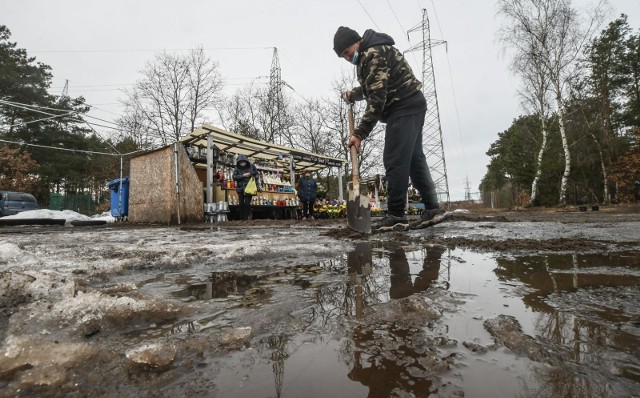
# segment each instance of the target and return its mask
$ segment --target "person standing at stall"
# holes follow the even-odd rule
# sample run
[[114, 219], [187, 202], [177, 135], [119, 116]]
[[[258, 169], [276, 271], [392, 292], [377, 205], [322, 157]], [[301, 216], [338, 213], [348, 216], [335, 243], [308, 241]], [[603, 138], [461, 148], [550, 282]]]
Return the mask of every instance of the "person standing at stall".
[[297, 193], [299, 198], [303, 205], [302, 220], [314, 220], [314, 213], [313, 209], [317, 194], [317, 184], [315, 180], [311, 176], [310, 172], [306, 171], [303, 176], [298, 182]]
[[249, 220], [250, 210], [252, 195], [245, 193], [245, 189], [252, 176], [255, 180], [258, 191], [261, 191], [261, 186], [259, 177], [259, 173], [255, 165], [251, 164], [245, 155], [239, 155], [236, 162], [236, 166], [233, 172], [233, 176], [232, 177], [236, 184], [236, 191], [238, 195], [238, 200], [241, 220]]

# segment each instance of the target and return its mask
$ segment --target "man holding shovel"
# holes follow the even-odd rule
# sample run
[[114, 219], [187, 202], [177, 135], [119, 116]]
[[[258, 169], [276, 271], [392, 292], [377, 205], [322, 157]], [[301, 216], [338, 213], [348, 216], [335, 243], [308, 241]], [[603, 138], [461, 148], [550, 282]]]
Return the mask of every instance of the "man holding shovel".
[[380, 221], [372, 225], [372, 229], [377, 231], [404, 230], [408, 228], [408, 222], [405, 214], [409, 177], [420, 194], [425, 205], [420, 223], [426, 223], [444, 211], [439, 206], [435, 186], [428, 168], [422, 146], [422, 131], [427, 107], [425, 98], [421, 91], [422, 84], [414, 75], [408, 63], [401, 52], [394, 47], [395, 41], [389, 36], [369, 29], [365, 31], [363, 37], [350, 28], [341, 26], [334, 35], [334, 50], [338, 56], [355, 65], [360, 86], [344, 93], [343, 100], [350, 102], [366, 99], [367, 105], [364, 114], [349, 141], [349, 146], [354, 146], [359, 151], [362, 140], [367, 138], [378, 121], [386, 122], [385, 141], [383, 156], [383, 163], [386, 171], [388, 198], [388, 214]]

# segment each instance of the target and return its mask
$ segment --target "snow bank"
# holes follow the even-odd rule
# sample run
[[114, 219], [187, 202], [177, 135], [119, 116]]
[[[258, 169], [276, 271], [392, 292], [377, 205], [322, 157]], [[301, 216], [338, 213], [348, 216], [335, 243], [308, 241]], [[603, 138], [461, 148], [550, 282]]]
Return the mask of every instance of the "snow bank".
[[44, 209], [39, 209], [37, 210], [25, 211], [14, 215], [2, 217], [5, 219], [65, 219], [67, 223], [74, 221], [105, 220], [109, 223], [115, 222], [115, 218], [110, 215], [110, 213], [106, 212], [99, 215], [95, 215], [91, 217], [69, 210], [61, 210], [63, 211]]

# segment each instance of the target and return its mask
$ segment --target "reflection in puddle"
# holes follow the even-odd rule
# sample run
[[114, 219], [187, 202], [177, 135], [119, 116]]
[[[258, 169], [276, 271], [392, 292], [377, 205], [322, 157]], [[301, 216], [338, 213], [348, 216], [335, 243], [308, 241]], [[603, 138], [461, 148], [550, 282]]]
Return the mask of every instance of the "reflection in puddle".
[[[389, 294], [391, 299], [397, 299], [409, 296], [414, 293], [426, 290], [437, 282], [439, 277], [441, 267], [442, 257], [446, 250], [444, 247], [435, 246], [423, 251], [423, 255], [417, 257], [422, 260], [416, 259], [414, 254], [411, 252], [412, 264], [410, 265], [407, 255], [402, 247], [398, 247], [391, 250], [388, 254], [389, 264], [391, 272]], [[443, 281], [445, 286], [449, 281]], [[420, 262], [422, 266], [417, 269]]]
[[237, 275], [233, 272], [212, 272], [207, 281], [203, 283], [189, 285], [184, 289], [174, 293], [174, 297], [185, 298], [190, 298], [200, 300], [210, 300], [216, 298], [225, 298], [231, 295], [244, 294], [246, 290], [250, 288], [257, 280], [257, 276], [245, 275]]
[[[307, 324], [304, 333], [276, 334], [259, 337], [250, 350], [232, 354], [216, 379], [216, 392], [223, 396], [367, 396], [372, 397], [453, 395], [464, 392], [464, 396], [537, 396], [600, 397], [629, 396], [640, 387], [640, 360], [637, 349], [640, 344], [640, 254], [523, 256], [497, 259], [483, 254], [435, 246], [416, 247], [387, 244], [359, 243], [354, 251], [317, 266], [341, 278], [313, 284], [308, 297], [313, 300], [302, 317]], [[520, 324], [514, 331], [504, 330], [498, 345], [483, 323], [500, 315], [511, 316]], [[539, 357], [530, 357], [534, 349]]]

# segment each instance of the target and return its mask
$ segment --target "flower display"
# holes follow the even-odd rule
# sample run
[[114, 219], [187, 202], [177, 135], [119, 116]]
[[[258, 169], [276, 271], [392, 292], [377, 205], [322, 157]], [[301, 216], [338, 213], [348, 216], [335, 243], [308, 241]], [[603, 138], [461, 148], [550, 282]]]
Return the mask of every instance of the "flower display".
[[314, 212], [318, 218], [339, 218], [346, 217], [346, 202], [339, 200], [323, 200], [316, 202], [314, 208]]

